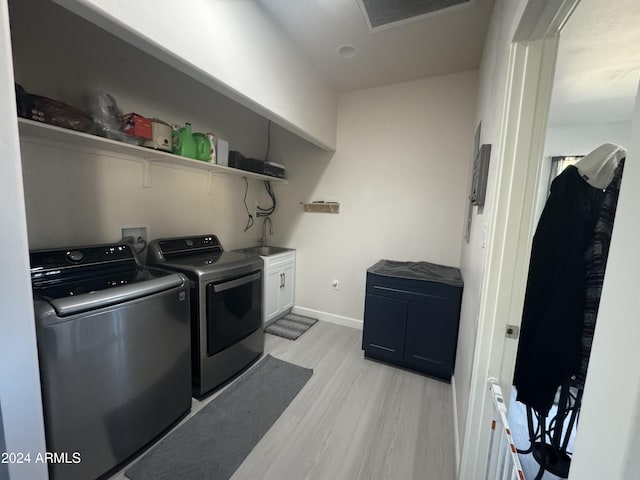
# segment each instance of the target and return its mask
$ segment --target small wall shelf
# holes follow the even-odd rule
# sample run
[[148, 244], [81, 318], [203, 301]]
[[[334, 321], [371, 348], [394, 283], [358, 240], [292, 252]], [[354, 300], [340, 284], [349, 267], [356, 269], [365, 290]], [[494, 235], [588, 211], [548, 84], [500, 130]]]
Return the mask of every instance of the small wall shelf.
[[60, 146], [80, 151], [87, 150], [104, 152], [104, 153], [132, 159], [144, 162], [144, 170], [148, 171], [150, 164], [155, 164], [174, 167], [192, 171], [207, 172], [211, 175], [245, 177], [249, 179], [266, 180], [273, 182], [287, 183], [285, 179], [255, 173], [175, 155], [171, 153], [129, 144], [110, 139], [63, 128], [19, 117], [18, 121], [21, 140], [39, 144]]
[[340, 214], [340, 202], [312, 202], [310, 203], [302, 203], [305, 212], [312, 213], [323, 213]]

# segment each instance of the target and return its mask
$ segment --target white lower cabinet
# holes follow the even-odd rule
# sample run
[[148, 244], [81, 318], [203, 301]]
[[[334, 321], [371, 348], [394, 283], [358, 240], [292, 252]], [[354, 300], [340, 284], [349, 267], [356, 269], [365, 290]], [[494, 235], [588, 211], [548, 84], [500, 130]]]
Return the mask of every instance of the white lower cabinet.
[[280, 298], [282, 271], [274, 271], [266, 272], [265, 270], [265, 291], [264, 298], [265, 304], [264, 319], [264, 323], [275, 317], [279, 312], [279, 300]]
[[264, 313], [264, 325], [288, 312], [294, 306], [295, 266], [295, 251], [289, 251], [280, 254], [264, 257], [264, 300], [265, 304]]

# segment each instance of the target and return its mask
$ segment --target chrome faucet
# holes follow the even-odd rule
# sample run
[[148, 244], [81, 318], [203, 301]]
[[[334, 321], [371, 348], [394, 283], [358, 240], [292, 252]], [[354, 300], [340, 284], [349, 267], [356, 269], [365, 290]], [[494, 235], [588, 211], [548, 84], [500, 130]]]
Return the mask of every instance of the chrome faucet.
[[267, 240], [266, 235], [266, 225], [268, 220], [269, 226], [269, 235], [273, 235], [272, 224], [271, 218], [267, 215], [264, 219], [263, 228], [263, 232], [261, 240], [261, 245], [262, 247], [266, 247]]

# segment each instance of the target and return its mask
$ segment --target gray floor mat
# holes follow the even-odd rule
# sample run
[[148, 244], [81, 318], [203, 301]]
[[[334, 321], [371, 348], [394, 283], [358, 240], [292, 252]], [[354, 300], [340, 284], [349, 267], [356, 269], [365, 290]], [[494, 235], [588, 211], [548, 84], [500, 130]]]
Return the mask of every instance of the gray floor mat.
[[296, 340], [298, 338], [319, 320], [316, 319], [294, 314], [289, 314], [269, 325], [265, 330], [265, 332], [270, 334], [275, 335], [292, 340]]
[[268, 356], [239, 378], [201, 410], [162, 440], [126, 471], [126, 476], [132, 480], [226, 480], [231, 477], [242, 462], [307, 382], [314, 371]]

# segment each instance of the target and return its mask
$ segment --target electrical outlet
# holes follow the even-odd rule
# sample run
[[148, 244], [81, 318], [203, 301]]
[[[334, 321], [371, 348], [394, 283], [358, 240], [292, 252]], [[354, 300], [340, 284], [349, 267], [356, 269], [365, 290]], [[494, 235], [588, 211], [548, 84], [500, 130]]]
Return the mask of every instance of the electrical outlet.
[[147, 243], [147, 227], [124, 227], [121, 229], [122, 235], [122, 239], [129, 237], [133, 238], [135, 244], [142, 243]]
[[339, 281], [336, 279], [332, 281], [331, 285], [332, 289], [337, 290], [339, 290]]

